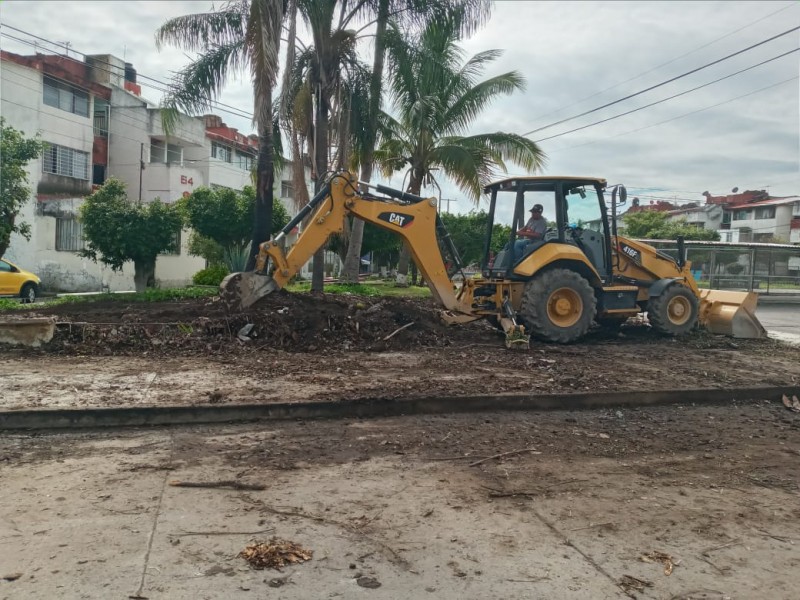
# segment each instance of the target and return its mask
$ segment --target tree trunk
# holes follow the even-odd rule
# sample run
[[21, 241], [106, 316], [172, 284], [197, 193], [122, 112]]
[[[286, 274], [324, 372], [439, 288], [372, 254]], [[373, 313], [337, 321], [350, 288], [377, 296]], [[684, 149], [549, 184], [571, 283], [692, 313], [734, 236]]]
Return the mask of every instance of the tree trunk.
[[[316, 176], [315, 181], [315, 195], [323, 187], [328, 168], [328, 117], [329, 109], [326, 94], [320, 90], [316, 105], [315, 142], [314, 147]], [[314, 254], [313, 263], [311, 292], [322, 292], [324, 287], [324, 246]]]
[[[364, 227], [365, 224], [363, 220], [354, 218], [350, 234], [348, 248], [344, 263], [342, 275], [342, 281], [350, 283], [357, 283], [359, 280], [361, 248], [362, 248]], [[369, 182], [371, 178], [372, 168], [372, 161], [366, 162], [361, 165], [361, 177], [362, 181]], [[369, 150], [368, 154], [373, 154]]]
[[[401, 287], [408, 287], [408, 273], [410, 261], [410, 251], [405, 241], [402, 246], [398, 263], [398, 268], [396, 278], [396, 286]], [[415, 168], [412, 171], [412, 176], [406, 191], [416, 195], [420, 194], [422, 182], [422, 170]]]
[[145, 291], [148, 286], [154, 286], [154, 281], [156, 258], [149, 260], [134, 261], [134, 282], [136, 292], [140, 293]]
[[[373, 169], [374, 153], [376, 143], [378, 118], [381, 104], [381, 97], [385, 59], [385, 36], [389, 15], [389, 0], [379, 0], [373, 67], [370, 84], [369, 117], [367, 136], [365, 147], [365, 153], [361, 161], [361, 180], [370, 183]], [[357, 282], [360, 269], [360, 261], [363, 239], [364, 222], [359, 219], [354, 219], [342, 276], [343, 280], [349, 282]]]
[[[257, 165], [257, 180], [253, 230], [251, 248], [246, 267], [246, 271], [254, 271], [260, 244], [269, 239], [272, 226], [272, 222], [274, 195], [274, 149], [272, 135], [272, 122], [263, 123], [258, 122], [259, 145]], [[272, 114], [272, 90], [269, 88], [267, 100], [269, 104], [268, 114]]]

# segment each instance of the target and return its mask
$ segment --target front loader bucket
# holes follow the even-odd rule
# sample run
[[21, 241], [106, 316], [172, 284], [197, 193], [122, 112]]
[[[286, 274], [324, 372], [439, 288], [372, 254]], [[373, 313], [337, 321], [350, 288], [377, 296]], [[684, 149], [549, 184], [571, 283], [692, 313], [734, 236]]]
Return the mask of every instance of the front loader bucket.
[[711, 333], [731, 336], [737, 338], [748, 338], [757, 339], [766, 337], [767, 333], [755, 315], [758, 298], [758, 293], [715, 290], [701, 290], [700, 324]]
[[272, 277], [254, 272], [241, 272], [229, 274], [220, 284], [220, 297], [230, 310], [246, 309], [262, 298], [279, 289], [278, 285]]

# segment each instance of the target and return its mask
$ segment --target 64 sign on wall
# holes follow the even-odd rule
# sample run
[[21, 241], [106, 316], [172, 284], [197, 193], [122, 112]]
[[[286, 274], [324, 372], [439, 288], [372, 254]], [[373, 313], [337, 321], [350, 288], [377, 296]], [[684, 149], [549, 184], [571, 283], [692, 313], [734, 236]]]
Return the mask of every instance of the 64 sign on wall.
[[[193, 187], [193, 177], [182, 174], [180, 177], [180, 184], [183, 186], [187, 186]], [[183, 198], [189, 197], [192, 193], [186, 189], [182, 194]]]

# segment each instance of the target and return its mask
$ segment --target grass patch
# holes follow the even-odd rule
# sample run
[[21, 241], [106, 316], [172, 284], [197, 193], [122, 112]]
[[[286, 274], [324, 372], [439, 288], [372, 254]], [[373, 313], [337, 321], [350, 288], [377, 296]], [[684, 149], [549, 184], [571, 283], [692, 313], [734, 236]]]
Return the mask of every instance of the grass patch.
[[[430, 298], [432, 294], [427, 286], [422, 287], [418, 286], [400, 287], [395, 286], [394, 282], [377, 280], [358, 284], [337, 283], [325, 284], [324, 289], [325, 293], [338, 294], [349, 294], [376, 297], [386, 296], [393, 297]], [[310, 292], [311, 283], [307, 281], [300, 281], [288, 285], [286, 289], [291, 292]]]
[[68, 304], [81, 304], [102, 301], [137, 302], [166, 302], [187, 299], [209, 297], [217, 295], [218, 287], [187, 287], [185, 288], [169, 288], [165, 289], [151, 288], [141, 293], [123, 294], [101, 293], [83, 296], [65, 296], [54, 298], [46, 298], [33, 304], [23, 304], [17, 300], [7, 299], [0, 299], [0, 312], [13, 311], [35, 310], [40, 308]]

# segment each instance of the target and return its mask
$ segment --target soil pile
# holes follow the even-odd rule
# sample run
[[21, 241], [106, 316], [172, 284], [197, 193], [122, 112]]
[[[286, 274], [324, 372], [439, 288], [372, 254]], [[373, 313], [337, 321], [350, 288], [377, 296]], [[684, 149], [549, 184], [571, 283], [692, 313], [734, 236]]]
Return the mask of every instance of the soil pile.
[[150, 352], [182, 355], [228, 353], [234, 348], [257, 350], [265, 347], [293, 352], [368, 351], [449, 346], [463, 340], [475, 341], [476, 332], [495, 338], [493, 329], [483, 321], [465, 326], [448, 326], [441, 320], [439, 310], [431, 301], [400, 298], [375, 298], [352, 295], [306, 294], [281, 291], [270, 295], [245, 311], [230, 312], [217, 297], [157, 303], [137, 303], [115, 300], [60, 305], [39, 310], [29, 316], [54, 316], [58, 324], [54, 340], [44, 348], [45, 352], [76, 354], [116, 354]]

